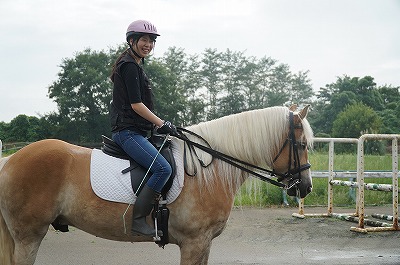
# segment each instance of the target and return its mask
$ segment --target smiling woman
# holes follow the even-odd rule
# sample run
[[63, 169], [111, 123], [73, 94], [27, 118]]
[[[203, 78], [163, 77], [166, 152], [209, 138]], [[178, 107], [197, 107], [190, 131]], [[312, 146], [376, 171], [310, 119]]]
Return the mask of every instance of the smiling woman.
[[154, 46], [156, 39], [159, 35], [155, 26], [148, 21], [142, 20], [138, 20], [131, 23], [128, 27], [126, 35], [126, 39], [130, 48], [130, 50], [133, 54], [138, 64], [140, 59], [144, 62], [144, 58], [147, 57], [152, 50]]

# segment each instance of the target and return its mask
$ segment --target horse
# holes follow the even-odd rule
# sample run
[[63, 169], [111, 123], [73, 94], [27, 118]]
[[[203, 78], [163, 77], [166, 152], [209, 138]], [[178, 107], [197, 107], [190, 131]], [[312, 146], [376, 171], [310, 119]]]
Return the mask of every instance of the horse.
[[[225, 154], [246, 163], [241, 169], [221, 159], [211, 159], [207, 166], [201, 166], [197, 160], [186, 156], [198, 173], [194, 176], [185, 175], [183, 188], [176, 200], [167, 206], [170, 212], [168, 227], [169, 243], [178, 245], [180, 250], [180, 264], [208, 264], [209, 256], [212, 240], [221, 234], [226, 226], [234, 201], [235, 194], [244, 182], [252, 174], [247, 169], [249, 165], [263, 166], [280, 176], [278, 180], [284, 185], [296, 179], [287, 189], [288, 194], [304, 197], [312, 190], [312, 183], [308, 160], [308, 151], [311, 147], [313, 137], [311, 128], [306, 118], [309, 108], [307, 106], [298, 111], [291, 110], [287, 107], [272, 107], [242, 112], [187, 127], [187, 129], [199, 135], [207, 141], [212, 149], [221, 154]], [[146, 242], [153, 241], [152, 237], [134, 236], [124, 230], [125, 225], [121, 217], [127, 209], [127, 204], [107, 201], [100, 198], [94, 194], [89, 179], [90, 159], [93, 149], [86, 148], [55, 139], [46, 139], [32, 143], [10, 156], [0, 159], [0, 263], [4, 265], [29, 265], [34, 264], [39, 247], [50, 226], [56, 219], [101, 238], [117, 241], [134, 242]], [[126, 222], [130, 226], [133, 205], [128, 211]], [[197, 148], [197, 153], [200, 157], [207, 158], [209, 154]]]

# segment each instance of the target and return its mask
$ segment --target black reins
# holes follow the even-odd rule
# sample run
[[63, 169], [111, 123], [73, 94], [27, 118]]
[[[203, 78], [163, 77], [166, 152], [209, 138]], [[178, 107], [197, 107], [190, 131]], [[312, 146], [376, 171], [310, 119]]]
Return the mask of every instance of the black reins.
[[[212, 160], [208, 163], [204, 163], [197, 154], [194, 147], [198, 148], [208, 153], [212, 156], [212, 159], [216, 158], [234, 166], [256, 177], [261, 180], [272, 184], [281, 188], [288, 189], [298, 185], [301, 181], [300, 172], [309, 169], [311, 165], [308, 163], [304, 165], [300, 165], [300, 161], [298, 151], [298, 146], [295, 137], [295, 127], [294, 123], [293, 112], [289, 112], [289, 118], [290, 128], [288, 137], [282, 147], [273, 161], [274, 163], [278, 158], [287, 144], [290, 143], [289, 160], [288, 171], [285, 173], [279, 173], [271, 170], [256, 166], [223, 153], [213, 149], [211, 147], [205, 139], [199, 135], [193, 132], [183, 128], [177, 128], [179, 133], [176, 137], [184, 141], [187, 145], [192, 158], [194, 154], [202, 167], [206, 167], [212, 163]], [[206, 144], [204, 145], [190, 140], [184, 133], [190, 134]], [[277, 180], [272, 179], [253, 170], [249, 169], [250, 167], [259, 171], [264, 172], [273, 177], [278, 176]], [[291, 169], [292, 159], [293, 155], [294, 164], [295, 168]], [[287, 185], [280, 182], [284, 180], [287, 180]], [[197, 173], [195, 172], [188, 175], [194, 175]], [[187, 153], [185, 145], [185, 156]], [[301, 126], [296, 128], [302, 128]]]

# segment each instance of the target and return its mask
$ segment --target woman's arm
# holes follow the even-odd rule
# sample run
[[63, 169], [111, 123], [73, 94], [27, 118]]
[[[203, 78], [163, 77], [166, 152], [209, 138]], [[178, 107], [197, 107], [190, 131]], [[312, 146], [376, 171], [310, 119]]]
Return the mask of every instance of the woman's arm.
[[145, 119], [159, 127], [160, 127], [163, 125], [164, 121], [162, 120], [148, 109], [144, 104], [140, 102], [141, 103], [135, 103], [131, 104], [132, 109], [139, 115]]

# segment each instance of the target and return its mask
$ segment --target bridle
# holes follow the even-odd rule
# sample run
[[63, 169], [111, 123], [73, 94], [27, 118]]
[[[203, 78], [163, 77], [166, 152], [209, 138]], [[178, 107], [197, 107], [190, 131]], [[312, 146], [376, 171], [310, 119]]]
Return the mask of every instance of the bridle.
[[[303, 165], [300, 164], [299, 151], [298, 149], [299, 143], [296, 140], [295, 133], [295, 129], [303, 129], [302, 125], [294, 125], [294, 116], [292, 111], [290, 111], [289, 114], [290, 131], [288, 136], [275, 158], [273, 160], [273, 164], [279, 158], [282, 152], [289, 142], [289, 151], [288, 170], [286, 173], [282, 174], [273, 173], [278, 177], [277, 179], [279, 183], [285, 180], [289, 183], [287, 185], [291, 187], [297, 186], [301, 181], [300, 173], [305, 170], [308, 170], [311, 166], [310, 162]], [[292, 160], [295, 168], [292, 169]], [[302, 146], [305, 144], [300, 144]]]
[[[307, 170], [312, 166], [308, 163], [301, 165], [300, 164], [298, 145], [295, 136], [295, 129], [301, 129], [303, 126], [294, 124], [294, 116], [292, 110], [289, 113], [289, 134], [273, 161], [274, 162], [279, 158], [286, 145], [289, 144], [289, 156], [288, 171], [284, 173], [279, 173], [274, 170], [271, 170], [259, 167], [225, 154], [211, 148], [207, 141], [199, 135], [186, 129], [179, 127], [177, 129], [179, 133], [176, 137], [186, 142], [189, 151], [186, 151], [186, 144], [184, 154], [186, 156], [188, 152], [196, 157], [202, 167], [206, 167], [210, 165], [215, 157], [236, 167], [258, 178], [263, 181], [267, 182], [284, 189], [290, 189], [297, 186], [301, 181], [300, 172]], [[210, 154], [213, 157], [209, 163], [204, 163], [197, 154], [194, 147], [198, 148]], [[201, 144], [190, 140], [184, 133], [187, 133], [197, 138], [206, 145]], [[261, 173], [265, 173], [273, 177], [277, 177], [277, 180], [274, 180]], [[187, 175], [195, 176], [197, 172], [192, 173], [188, 173], [185, 166], [185, 170]], [[287, 184], [281, 183], [285, 180]], [[292, 169], [292, 160], [294, 165]]]

